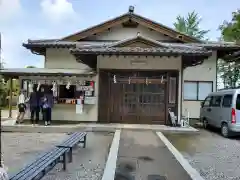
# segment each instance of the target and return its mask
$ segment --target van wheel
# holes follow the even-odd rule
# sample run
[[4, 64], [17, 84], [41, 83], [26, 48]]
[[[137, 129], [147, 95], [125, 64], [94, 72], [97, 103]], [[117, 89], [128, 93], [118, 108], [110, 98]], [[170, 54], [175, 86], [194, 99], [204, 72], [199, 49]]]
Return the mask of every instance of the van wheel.
[[206, 119], [204, 119], [203, 122], [203, 128], [206, 129], [208, 128], [208, 123]]
[[226, 123], [223, 123], [221, 127], [221, 133], [223, 137], [228, 138], [230, 134], [228, 126]]

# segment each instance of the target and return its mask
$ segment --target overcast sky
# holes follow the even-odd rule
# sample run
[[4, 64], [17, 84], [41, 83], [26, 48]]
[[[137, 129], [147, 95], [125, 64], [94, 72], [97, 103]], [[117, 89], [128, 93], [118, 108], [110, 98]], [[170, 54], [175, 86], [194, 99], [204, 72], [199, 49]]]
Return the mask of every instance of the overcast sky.
[[240, 0], [233, 0], [229, 1], [221, 0], [199, 0], [195, 1], [185, 0], [115, 0], [0, 0], [0, 31], [2, 34], [2, 55], [5, 63], [5, 67], [24, 67], [28, 65], [33, 65], [39, 67], [43, 67], [43, 57], [32, 54], [22, 46], [22, 43], [30, 39], [53, 38], [59, 38], [70, 34], [115, 17], [127, 12], [129, 5], [134, 5], [136, 13], [154, 20], [170, 27], [172, 27], [177, 15], [187, 15], [188, 12], [195, 10], [202, 18], [201, 28], [210, 30], [208, 37], [212, 40], [217, 40], [221, 33], [217, 30], [219, 25], [225, 20], [230, 20], [232, 11], [234, 11], [238, 8], [240, 8]]

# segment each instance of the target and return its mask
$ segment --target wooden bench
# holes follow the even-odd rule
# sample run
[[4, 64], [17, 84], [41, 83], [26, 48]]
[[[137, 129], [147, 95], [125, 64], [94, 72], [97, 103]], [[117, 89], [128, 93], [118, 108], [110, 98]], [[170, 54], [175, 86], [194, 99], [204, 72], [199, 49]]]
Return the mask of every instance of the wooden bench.
[[85, 132], [75, 132], [71, 134], [69, 138], [59, 145], [58, 145], [55, 147], [62, 148], [67, 148], [68, 150], [68, 151], [69, 162], [72, 162], [72, 151], [73, 147], [80, 143], [84, 144], [83, 145], [83, 148], [87, 147], [86, 146], [86, 137], [87, 133]]
[[51, 150], [47, 152], [46, 152], [38, 158], [35, 161], [28, 165], [17, 173], [13, 175], [10, 176], [9, 180], [39, 180], [51, 170], [52, 170], [55, 165], [59, 163], [63, 163], [63, 169], [66, 170], [66, 155], [68, 150], [69, 152], [69, 149], [65, 148], [58, 148], [56, 147]]

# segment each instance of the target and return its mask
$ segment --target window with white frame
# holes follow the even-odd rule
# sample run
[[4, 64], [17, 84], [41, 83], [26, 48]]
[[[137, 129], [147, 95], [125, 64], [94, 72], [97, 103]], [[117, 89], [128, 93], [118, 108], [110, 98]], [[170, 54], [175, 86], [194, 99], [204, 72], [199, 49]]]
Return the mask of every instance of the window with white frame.
[[213, 82], [209, 82], [195, 81], [185, 81], [184, 84], [184, 100], [200, 101], [204, 100], [213, 89]]

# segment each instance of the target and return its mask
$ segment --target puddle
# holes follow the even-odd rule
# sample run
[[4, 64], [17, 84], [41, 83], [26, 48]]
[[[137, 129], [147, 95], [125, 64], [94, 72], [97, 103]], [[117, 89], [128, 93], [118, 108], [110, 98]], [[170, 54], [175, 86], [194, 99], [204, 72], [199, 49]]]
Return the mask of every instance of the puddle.
[[158, 175], [148, 175], [147, 180], [166, 180], [168, 179], [164, 176]]
[[186, 134], [164, 133], [165, 137], [173, 144], [175, 148], [177, 148], [180, 152], [190, 154], [188, 155], [193, 155], [198, 152], [205, 148], [207, 145], [208, 144], [201, 143], [201, 135], [198, 134], [194, 135]]
[[117, 172], [115, 176], [114, 180], [135, 180], [135, 177], [131, 175], [127, 174], [123, 174], [119, 172]]
[[135, 174], [136, 168], [136, 162], [132, 161], [121, 161], [123, 162], [118, 162], [117, 168], [114, 180], [134, 180], [134, 177], [136, 177], [132, 174]]
[[146, 156], [142, 156], [138, 157], [139, 160], [148, 161], [153, 161], [155, 159], [150, 158], [152, 157]]

